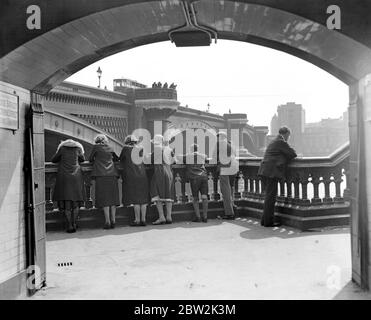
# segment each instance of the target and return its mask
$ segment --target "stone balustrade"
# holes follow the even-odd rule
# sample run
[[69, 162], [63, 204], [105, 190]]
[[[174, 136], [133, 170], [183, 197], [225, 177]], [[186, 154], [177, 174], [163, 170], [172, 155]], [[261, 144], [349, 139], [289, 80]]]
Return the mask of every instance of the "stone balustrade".
[[[287, 179], [279, 182], [278, 194], [276, 206], [276, 213], [281, 219], [283, 223], [305, 230], [311, 228], [347, 224], [349, 219], [349, 207], [347, 181], [349, 158], [349, 145], [345, 145], [328, 157], [304, 158], [296, 159], [288, 166]], [[238, 216], [261, 217], [264, 195], [264, 187], [263, 182], [257, 174], [261, 159], [257, 157], [240, 158], [240, 170], [236, 176], [234, 190], [235, 203], [238, 207]], [[193, 209], [191, 204], [192, 198], [189, 185], [186, 180], [185, 171], [185, 165], [176, 164], [172, 166], [175, 179], [175, 197], [174, 214], [180, 211], [191, 216]], [[215, 165], [206, 165], [208, 173], [210, 209], [211, 216], [222, 215], [222, 196], [220, 192], [218, 172]], [[57, 165], [50, 163], [46, 163], [46, 209], [47, 215], [56, 211], [56, 207], [52, 200], [52, 192], [56, 177]], [[84, 210], [97, 210], [94, 206], [94, 185], [90, 177], [92, 168], [90, 163], [84, 162], [82, 168], [87, 197]], [[151, 174], [151, 168], [148, 166], [148, 173]], [[119, 164], [115, 165], [120, 170]], [[121, 192], [121, 183], [119, 185]]]

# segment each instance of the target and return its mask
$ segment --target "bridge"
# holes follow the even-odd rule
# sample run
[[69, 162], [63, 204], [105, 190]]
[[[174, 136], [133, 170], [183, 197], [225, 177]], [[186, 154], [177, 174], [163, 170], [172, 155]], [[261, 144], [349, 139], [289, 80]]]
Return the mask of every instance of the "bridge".
[[99, 134], [104, 134], [108, 137], [109, 142], [116, 154], [120, 154], [124, 144], [106, 132], [96, 127], [91, 125], [87, 122], [65, 114], [54, 112], [46, 109], [44, 115], [45, 142], [46, 146], [45, 155], [45, 159], [51, 159], [60, 141], [69, 138], [77, 140], [84, 145], [86, 155], [89, 155], [93, 144], [94, 144], [94, 138]]
[[[210, 0], [189, 1], [173, 0], [154, 1], [134, 0], [89, 1], [61, 0], [51, 6], [47, 0], [2, 2], [0, 9], [0, 90], [2, 107], [12, 108], [10, 124], [0, 127], [2, 147], [8, 151], [0, 165], [2, 181], [0, 188], [1, 224], [8, 232], [3, 234], [4, 240], [12, 249], [0, 249], [0, 288], [24, 288], [27, 266], [37, 264], [42, 267], [40, 286], [45, 282], [45, 235], [43, 225], [45, 214], [45, 193], [44, 182], [45, 178], [44, 151], [44, 129], [39, 97], [48, 93], [69, 76], [94, 62], [110, 55], [142, 45], [162, 41], [173, 41], [177, 46], [192, 45], [215, 45], [211, 42], [224, 39], [254, 43], [282, 51], [303, 59], [321, 68], [349, 85], [349, 113], [350, 147], [347, 185], [349, 190], [351, 221], [352, 279], [367, 290], [371, 284], [370, 275], [371, 237], [370, 225], [371, 187], [371, 120], [371, 40], [370, 17], [371, 5], [368, 1], [316, 0], [299, 3], [283, 0], [242, 0], [238, 1]], [[28, 209], [24, 207], [24, 198], [29, 199], [39, 225], [31, 227]], [[34, 238], [27, 237], [25, 225], [35, 232]], [[29, 145], [33, 147], [34, 161], [30, 161]], [[35, 252], [29, 249], [30, 240], [35, 247]], [[311, 165], [309, 160], [305, 172], [310, 171]], [[31, 119], [25, 117], [31, 107]], [[12, 293], [16, 295], [25, 290], [19, 289]], [[16, 234], [18, 238], [12, 239], [11, 234]]]

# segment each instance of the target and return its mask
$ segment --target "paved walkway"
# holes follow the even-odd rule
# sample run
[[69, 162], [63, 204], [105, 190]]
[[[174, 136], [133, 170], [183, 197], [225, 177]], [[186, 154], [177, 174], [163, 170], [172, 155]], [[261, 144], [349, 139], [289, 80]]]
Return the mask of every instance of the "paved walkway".
[[[210, 220], [207, 224], [182, 222], [171, 225], [140, 227], [124, 227], [111, 230], [82, 230], [72, 235], [65, 233], [48, 233], [47, 250], [47, 287], [36, 294], [32, 299], [364, 299], [371, 298], [351, 283], [350, 246], [349, 228], [341, 228], [311, 232], [301, 232], [295, 229], [283, 227], [277, 228], [262, 228], [256, 219], [239, 219], [235, 221]], [[58, 267], [58, 263], [72, 262], [72, 266]]]

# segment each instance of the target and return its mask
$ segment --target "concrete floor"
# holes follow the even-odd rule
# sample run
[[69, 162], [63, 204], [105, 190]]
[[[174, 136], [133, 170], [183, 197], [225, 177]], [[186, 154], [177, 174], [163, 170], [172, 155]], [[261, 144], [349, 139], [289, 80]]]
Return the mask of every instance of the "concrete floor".
[[[248, 218], [231, 221], [211, 220], [206, 224], [182, 222], [171, 225], [139, 227], [123, 227], [112, 230], [80, 230], [76, 234], [58, 233], [47, 233], [47, 286], [30, 299], [211, 299], [370, 299], [370, 295], [364, 293], [351, 282], [350, 236], [348, 228], [338, 228], [313, 232], [301, 232], [295, 229], [285, 227], [275, 228], [262, 228], [257, 220]], [[72, 262], [72, 266], [58, 267], [58, 263]]]

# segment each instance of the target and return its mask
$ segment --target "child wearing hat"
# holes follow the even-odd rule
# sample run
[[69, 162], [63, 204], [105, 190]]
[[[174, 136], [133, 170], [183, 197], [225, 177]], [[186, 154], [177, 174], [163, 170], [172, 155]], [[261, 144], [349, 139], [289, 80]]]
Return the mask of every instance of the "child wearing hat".
[[149, 188], [145, 165], [142, 163], [137, 163], [133, 162], [132, 153], [134, 151], [138, 154], [142, 155], [143, 151], [142, 147], [138, 145], [138, 140], [134, 135], [130, 135], [125, 138], [125, 144], [119, 157], [122, 169], [122, 184], [123, 202], [124, 206], [134, 206], [135, 219], [131, 226], [146, 226], [146, 215], [147, 205], [149, 201]]
[[[151, 142], [153, 143], [153, 152], [150, 154], [151, 162], [154, 168], [154, 172], [150, 184], [150, 191], [151, 201], [155, 203], [160, 217], [153, 223], [154, 225], [165, 224], [172, 224], [172, 205], [174, 197], [174, 183], [173, 174], [171, 168], [171, 164], [174, 163], [174, 153], [170, 147], [165, 145], [164, 139], [162, 135], [156, 134]], [[166, 219], [165, 217], [163, 205], [165, 204], [166, 208]]]

